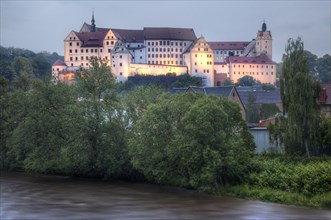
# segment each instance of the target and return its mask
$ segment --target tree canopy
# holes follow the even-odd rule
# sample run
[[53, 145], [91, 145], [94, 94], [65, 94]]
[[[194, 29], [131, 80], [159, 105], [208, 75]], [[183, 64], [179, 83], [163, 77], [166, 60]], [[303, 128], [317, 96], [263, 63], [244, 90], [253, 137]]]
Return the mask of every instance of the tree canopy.
[[309, 69], [304, 49], [304, 44], [299, 37], [297, 40], [289, 39], [286, 49], [286, 53], [284, 56], [282, 74], [280, 82], [281, 88], [281, 96], [283, 104], [284, 113], [287, 117], [286, 124], [287, 127], [285, 135], [285, 146], [287, 151], [290, 152], [304, 153], [309, 156], [313, 151], [313, 147], [316, 143], [317, 134], [319, 119], [319, 109], [318, 100], [320, 93], [320, 87], [319, 82], [314, 79], [309, 73]]

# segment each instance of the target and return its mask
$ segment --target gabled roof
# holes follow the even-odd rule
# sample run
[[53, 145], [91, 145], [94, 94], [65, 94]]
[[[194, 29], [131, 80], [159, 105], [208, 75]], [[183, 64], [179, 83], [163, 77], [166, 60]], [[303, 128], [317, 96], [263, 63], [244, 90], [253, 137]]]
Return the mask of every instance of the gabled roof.
[[256, 98], [255, 103], [258, 104], [273, 104], [271, 103], [277, 104], [281, 104], [282, 102], [279, 90], [271, 91], [241, 91], [239, 90], [238, 92], [241, 99], [246, 106], [249, 102], [249, 96], [252, 95]]
[[224, 98], [228, 98], [231, 96], [233, 89], [237, 94], [239, 99], [244, 109], [245, 109], [244, 102], [242, 101], [240, 96], [235, 86], [227, 86], [209, 87], [202, 87], [194, 86], [190, 86], [186, 88], [173, 88], [173, 93], [185, 93], [190, 92], [197, 93], [201, 93], [207, 96], [210, 95], [218, 96], [219, 97]]
[[194, 86], [190, 86], [186, 88], [175, 88], [172, 90], [176, 93], [184, 93], [188, 92], [201, 93], [206, 95], [213, 95], [225, 98], [228, 98], [233, 90], [233, 89], [237, 89], [233, 86], [228, 86], [210, 87], [202, 87]]
[[67, 66], [63, 61], [58, 59], [52, 66]]
[[264, 64], [277, 64], [266, 54], [264, 53], [259, 56], [253, 57], [235, 56], [229, 56], [228, 58], [228, 62], [231, 63], [241, 63]]
[[326, 100], [322, 100], [324, 105], [331, 105], [331, 83], [321, 83], [322, 93], [323, 91], [325, 92], [325, 96], [324, 99]]
[[147, 40], [184, 40], [193, 41], [197, 38], [192, 28], [179, 28], [161, 27], [146, 27], [143, 29], [144, 35], [144, 39]]
[[78, 32], [74, 32], [77, 36], [82, 42], [82, 47], [93, 47], [98, 46], [102, 47], [103, 45], [103, 41], [107, 33], [108, 32], [81, 32], [83, 33]]
[[213, 50], [244, 50], [246, 46], [251, 42], [248, 41], [244, 41], [240, 42], [208, 42], [208, 43]]

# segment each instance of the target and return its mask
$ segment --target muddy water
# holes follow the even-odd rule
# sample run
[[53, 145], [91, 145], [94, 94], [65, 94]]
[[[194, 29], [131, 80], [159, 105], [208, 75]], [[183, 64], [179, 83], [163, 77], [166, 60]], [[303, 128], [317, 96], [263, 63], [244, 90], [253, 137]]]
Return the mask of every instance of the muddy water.
[[316, 219], [331, 220], [331, 211], [305, 208], [231, 198], [217, 197], [180, 189], [138, 183], [118, 182], [106, 182], [91, 180], [49, 176], [31, 175], [20, 173], [1, 172], [0, 179], [1, 193], [0, 220], [15, 219], [61, 219], [76, 220], [87, 219], [91, 220], [104, 219], [206, 219], [241, 219], [245, 220], [262, 219]]

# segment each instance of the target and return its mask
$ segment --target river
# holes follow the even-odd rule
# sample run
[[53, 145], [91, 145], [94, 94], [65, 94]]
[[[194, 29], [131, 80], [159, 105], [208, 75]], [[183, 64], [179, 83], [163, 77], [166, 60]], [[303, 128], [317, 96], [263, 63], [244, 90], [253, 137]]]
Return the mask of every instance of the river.
[[162, 187], [149, 184], [114, 181], [106, 182], [95, 180], [43, 175], [30, 175], [22, 173], [8, 172], [1, 172], [0, 179], [1, 193], [0, 220], [19, 219], [39, 220], [57, 219], [71, 220], [126, 219], [197, 219], [201, 220], [208, 219], [240, 219], [244, 220], [281, 219], [288, 219], [331, 220], [331, 211], [282, 205], [278, 204], [232, 198], [211, 196], [193, 191], [169, 187]]

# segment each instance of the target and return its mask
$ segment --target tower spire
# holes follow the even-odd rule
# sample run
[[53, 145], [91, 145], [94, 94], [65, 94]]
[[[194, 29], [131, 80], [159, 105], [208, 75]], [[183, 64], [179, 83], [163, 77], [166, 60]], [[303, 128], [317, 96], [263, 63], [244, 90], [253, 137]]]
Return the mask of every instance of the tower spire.
[[91, 32], [96, 32], [96, 29], [94, 15], [94, 9], [92, 12], [91, 28]]
[[265, 19], [263, 19], [262, 30], [262, 32], [265, 32], [267, 30], [267, 26], [265, 22]]

